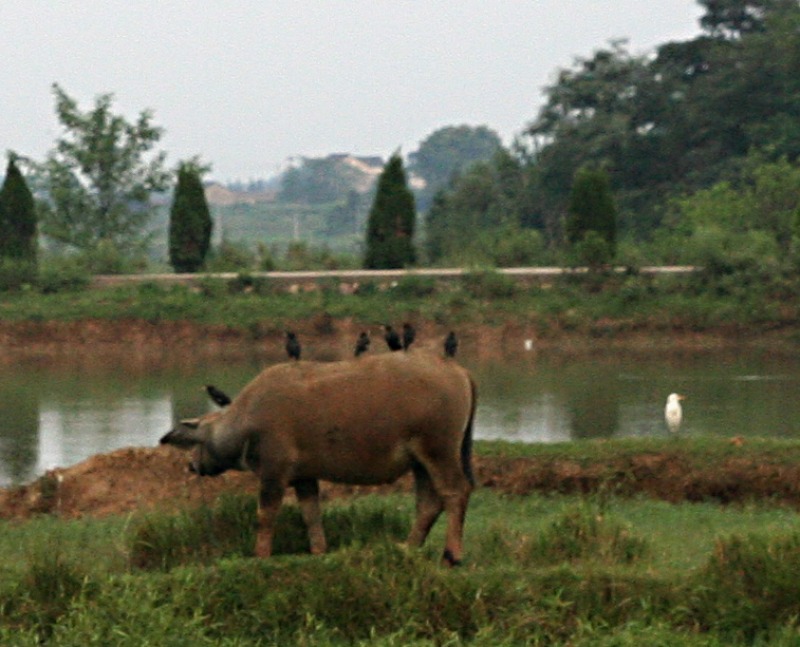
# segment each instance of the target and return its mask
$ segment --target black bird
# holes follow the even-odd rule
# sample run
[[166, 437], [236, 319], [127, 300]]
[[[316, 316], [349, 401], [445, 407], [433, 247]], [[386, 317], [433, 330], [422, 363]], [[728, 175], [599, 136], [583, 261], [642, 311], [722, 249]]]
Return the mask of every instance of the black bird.
[[225, 407], [231, 403], [231, 399], [229, 396], [212, 385], [206, 385], [205, 388], [209, 396], [215, 404], [221, 407]]
[[446, 357], [454, 357], [456, 353], [458, 346], [458, 341], [454, 331], [450, 331], [446, 338], [444, 342], [444, 352]]
[[402, 341], [403, 349], [407, 351], [413, 342], [416, 336], [416, 332], [413, 326], [409, 323], [403, 323], [403, 334]]
[[354, 353], [356, 358], [368, 350], [371, 341], [368, 332], [362, 331], [359, 336], [357, 340]]
[[288, 331], [286, 333], [286, 338], [285, 349], [290, 359], [299, 360], [301, 353], [301, 346], [294, 332]]
[[402, 350], [403, 346], [400, 340], [400, 338], [397, 332], [393, 330], [392, 326], [387, 324], [388, 325], [384, 325], [385, 331], [384, 337], [387, 344], [391, 351], [397, 351]]

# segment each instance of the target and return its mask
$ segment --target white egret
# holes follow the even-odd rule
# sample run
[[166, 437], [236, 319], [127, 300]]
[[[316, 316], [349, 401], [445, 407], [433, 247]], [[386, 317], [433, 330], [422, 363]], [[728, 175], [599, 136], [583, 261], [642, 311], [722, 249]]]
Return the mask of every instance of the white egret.
[[665, 421], [670, 432], [675, 433], [678, 431], [682, 421], [682, 407], [680, 403], [681, 400], [685, 399], [685, 396], [679, 394], [673, 393], [668, 396], [665, 408]]

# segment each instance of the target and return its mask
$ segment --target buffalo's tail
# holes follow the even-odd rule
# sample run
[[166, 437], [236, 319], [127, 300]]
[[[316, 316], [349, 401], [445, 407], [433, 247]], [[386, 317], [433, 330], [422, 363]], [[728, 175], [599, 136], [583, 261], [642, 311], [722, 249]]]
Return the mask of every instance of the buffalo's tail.
[[469, 418], [464, 433], [461, 446], [461, 459], [463, 472], [471, 486], [475, 486], [475, 481], [472, 464], [473, 428], [477, 402], [477, 388], [474, 380], [470, 376], [471, 400], [471, 408]]

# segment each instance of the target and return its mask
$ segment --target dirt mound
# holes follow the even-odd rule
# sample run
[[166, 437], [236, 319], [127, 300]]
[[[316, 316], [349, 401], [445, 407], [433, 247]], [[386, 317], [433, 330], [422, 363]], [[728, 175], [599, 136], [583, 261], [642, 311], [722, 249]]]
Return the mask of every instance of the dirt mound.
[[[488, 487], [510, 495], [523, 495], [535, 492], [586, 493], [603, 490], [626, 496], [640, 494], [675, 502], [711, 500], [727, 503], [759, 499], [800, 507], [800, 466], [758, 462], [744, 458], [732, 458], [713, 467], [693, 465], [685, 456], [665, 452], [644, 454], [590, 464], [550, 458], [475, 457], [475, 472], [479, 487]], [[186, 452], [165, 446], [156, 448], [128, 448], [94, 456], [69, 468], [51, 470], [39, 479], [27, 485], [0, 490], [0, 519], [22, 519], [38, 513], [50, 513], [66, 518], [120, 514], [155, 508], [175, 509], [211, 502], [221, 493], [229, 491], [257, 492], [256, 479], [252, 473], [229, 472], [215, 478], [200, 478], [188, 472]], [[322, 484], [323, 499], [377, 491], [410, 491], [413, 485], [408, 475], [391, 486], [369, 487]]]

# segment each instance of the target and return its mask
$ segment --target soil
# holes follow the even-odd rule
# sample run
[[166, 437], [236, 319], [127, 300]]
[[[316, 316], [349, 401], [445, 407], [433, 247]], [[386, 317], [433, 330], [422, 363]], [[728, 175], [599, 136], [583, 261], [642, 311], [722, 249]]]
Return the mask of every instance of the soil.
[[[476, 484], [509, 495], [525, 495], [536, 491], [569, 493], [609, 490], [625, 495], [642, 494], [675, 502], [709, 500], [733, 502], [764, 498], [800, 508], [800, 467], [763, 463], [741, 458], [699, 468], [679, 454], [652, 453], [587, 465], [550, 458], [475, 457]], [[0, 519], [18, 519], [45, 512], [67, 518], [121, 514], [158, 507], [174, 509], [211, 502], [224, 491], [257, 491], [253, 474], [232, 472], [213, 478], [199, 478], [187, 472], [187, 454], [172, 447], [134, 447], [94, 456], [72, 467], [54, 469], [30, 484], [0, 490]], [[0, 323], [0, 363], [13, 364], [21, 355], [48, 358], [70, 354], [99, 357], [119, 352], [146, 362], [155, 355], [174, 356], [187, 349], [194, 358], [203, 354], [252, 354], [255, 346], [267, 357], [282, 345], [283, 330], [239, 331], [220, 326], [200, 326], [187, 322], [104, 321]], [[633, 352], [668, 347], [672, 352], [731, 351], [750, 345], [772, 352], [797, 352], [796, 330], [779, 330], [748, 333], [732, 329], [700, 334], [690, 331], [619, 330], [619, 321], [591, 335], [552, 331], [545, 337], [520, 324], [460, 326], [461, 348], [478, 360], [520, 352], [523, 340], [533, 339], [534, 351], [579, 352], [602, 350]], [[309, 343], [311, 359], [334, 359], [352, 354], [352, 343], [364, 325], [350, 320], [331, 320], [322, 316], [293, 326]], [[373, 491], [412, 491], [410, 476], [388, 486], [369, 488], [323, 484], [324, 499]], [[432, 322], [419, 325], [430, 339], [442, 340], [447, 331]]]
[[[601, 491], [624, 495], [642, 495], [673, 502], [690, 501], [742, 502], [768, 498], [771, 503], [800, 507], [800, 465], [770, 464], [734, 457], [713, 466], [693, 466], [683, 454], [646, 453], [588, 465], [556, 458], [516, 458], [475, 456], [474, 463], [477, 486], [514, 496], [536, 492], [587, 493]], [[27, 485], [0, 490], [0, 519], [22, 519], [44, 513], [66, 518], [123, 514], [157, 508], [172, 510], [211, 503], [223, 492], [256, 492], [256, 479], [252, 473], [229, 472], [214, 478], [198, 477], [188, 472], [186, 452], [165, 446], [156, 448], [127, 448], [95, 456], [71, 467], [49, 471], [43, 477]], [[392, 484], [384, 486], [346, 486], [322, 483], [322, 499], [377, 492], [411, 492], [412, 482], [409, 475]]]

